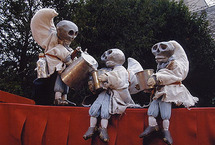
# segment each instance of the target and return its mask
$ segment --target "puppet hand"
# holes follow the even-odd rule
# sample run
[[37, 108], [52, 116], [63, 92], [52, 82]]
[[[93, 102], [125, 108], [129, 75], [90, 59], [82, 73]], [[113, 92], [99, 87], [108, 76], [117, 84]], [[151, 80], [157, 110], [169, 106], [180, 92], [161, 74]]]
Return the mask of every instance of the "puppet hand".
[[88, 87], [91, 92], [94, 92], [94, 86], [93, 81], [88, 81]]
[[75, 49], [80, 52], [82, 50], [80, 46], [79, 46]]
[[175, 65], [174, 61], [172, 61], [167, 65], [167, 69], [171, 70], [175, 69]]
[[100, 75], [98, 79], [99, 79], [100, 82], [104, 82], [108, 81], [108, 76], [105, 74], [101, 74], [103, 75]]
[[109, 84], [106, 82], [104, 82], [103, 85], [103, 89], [105, 89], [109, 88]]
[[152, 89], [145, 89], [144, 92], [147, 93], [151, 93], [152, 91]]
[[149, 86], [153, 86], [156, 85], [156, 80], [155, 76], [151, 76], [147, 81], [147, 85]]

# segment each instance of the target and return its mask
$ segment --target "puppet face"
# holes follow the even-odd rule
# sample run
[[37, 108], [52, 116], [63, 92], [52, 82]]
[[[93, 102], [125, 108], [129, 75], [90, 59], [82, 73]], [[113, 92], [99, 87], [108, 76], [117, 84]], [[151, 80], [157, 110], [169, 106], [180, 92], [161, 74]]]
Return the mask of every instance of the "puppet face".
[[173, 55], [175, 49], [173, 45], [171, 44], [173, 43], [167, 42], [160, 42], [156, 44], [151, 48], [151, 50], [155, 57], [157, 63], [162, 63], [167, 62], [169, 58]]
[[105, 62], [107, 67], [115, 67], [117, 65], [122, 65], [125, 61], [125, 57], [124, 53], [120, 50], [115, 48], [116, 49], [110, 49], [104, 52], [102, 56], [101, 55], [101, 60]]
[[76, 24], [70, 21], [64, 20], [61, 21], [56, 25], [57, 29], [57, 35], [60, 40], [65, 41], [69, 41], [69, 42], [73, 41], [76, 37], [78, 33], [78, 28]]

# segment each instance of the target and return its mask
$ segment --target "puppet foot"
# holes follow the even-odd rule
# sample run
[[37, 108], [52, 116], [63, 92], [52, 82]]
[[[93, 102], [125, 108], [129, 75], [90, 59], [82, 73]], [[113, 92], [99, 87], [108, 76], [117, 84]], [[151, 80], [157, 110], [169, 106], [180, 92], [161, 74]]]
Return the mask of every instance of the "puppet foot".
[[143, 132], [138, 136], [141, 138], [143, 138], [149, 135], [154, 132], [159, 130], [159, 126], [157, 125], [155, 126], [149, 126], [143, 131], [145, 132]]
[[62, 100], [65, 101], [69, 104], [68, 105], [76, 106], [76, 103], [72, 102], [68, 100]]
[[109, 142], [109, 138], [107, 130], [107, 128], [101, 128], [100, 126], [99, 130], [100, 132], [99, 136], [101, 140], [105, 142]]
[[54, 105], [61, 106], [66, 106], [71, 105], [76, 106], [76, 104], [68, 100], [62, 100], [60, 97], [59, 99], [55, 99], [54, 101]]
[[173, 142], [173, 140], [169, 131], [167, 130], [163, 130], [164, 137], [163, 138], [164, 142], [168, 144], [169, 145], [171, 145]]
[[86, 140], [92, 137], [97, 130], [97, 128], [95, 127], [89, 127], [86, 133], [84, 134], [83, 138]]
[[54, 105], [61, 105], [62, 99], [60, 98], [54, 100]]

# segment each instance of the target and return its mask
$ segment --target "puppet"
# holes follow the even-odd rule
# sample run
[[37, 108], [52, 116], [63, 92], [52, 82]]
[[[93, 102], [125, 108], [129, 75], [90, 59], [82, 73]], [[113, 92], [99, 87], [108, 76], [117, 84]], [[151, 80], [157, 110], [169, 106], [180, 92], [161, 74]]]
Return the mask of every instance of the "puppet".
[[[97, 130], [99, 131], [99, 136], [102, 141], [107, 142], [109, 141], [109, 136], [107, 131], [108, 123], [108, 119], [114, 114], [121, 114], [125, 111], [127, 107], [133, 107], [137, 106], [132, 99], [129, 90], [129, 74], [125, 67], [121, 66], [124, 64], [125, 60], [125, 56], [123, 52], [121, 50], [114, 48], [115, 49], [110, 49], [104, 52], [102, 56], [101, 55], [101, 60], [105, 62], [107, 67], [107, 68], [103, 69], [105, 73], [101, 74], [98, 79], [102, 83], [103, 87], [104, 90], [100, 92], [97, 98], [94, 102], [90, 108], [89, 113], [91, 117], [90, 118], [90, 126], [87, 131], [84, 135], [83, 138], [86, 140], [92, 137]], [[101, 119], [101, 127], [97, 128], [96, 123], [97, 125], [97, 119], [100, 115]], [[128, 61], [132, 64], [134, 64], [135, 60], [134, 61], [131, 57]], [[132, 77], [132, 81], [134, 82], [135, 78]], [[138, 90], [132, 89], [133, 93], [134, 92]], [[130, 67], [130, 70], [132, 70], [132, 67]], [[137, 66], [141, 67], [142, 68], [140, 65]], [[137, 71], [138, 71], [137, 67], [136, 70]]]
[[[90, 105], [95, 101], [95, 97], [97, 97], [97, 94], [102, 90], [104, 86], [102, 82], [101, 84], [98, 79], [98, 75], [99, 77], [100, 75], [110, 71], [112, 69], [110, 68], [103, 68], [93, 71], [89, 77], [88, 84], [89, 90], [91, 91], [91, 95], [87, 96], [83, 99], [82, 105], [86, 107], [92, 106]], [[136, 73], [142, 72], [143, 70], [142, 66], [141, 65], [138, 61], [133, 58], [129, 57], [127, 60], [128, 64], [127, 73], [128, 71], [128, 76], [129, 86], [128, 88], [129, 92], [131, 95], [136, 94], [144, 90], [143, 88], [140, 88]], [[136, 107], [140, 108], [141, 106], [136, 104]]]
[[157, 64], [157, 71], [148, 79], [147, 84], [155, 87], [155, 92], [153, 98], [153, 100], [150, 105], [148, 109], [148, 120], [149, 126], [144, 130], [145, 131], [138, 136], [141, 138], [143, 138], [160, 129], [157, 123], [156, 118], [160, 112], [162, 120], [163, 130], [162, 128], [163, 136], [163, 140], [169, 145], [173, 143], [173, 140], [169, 131], [170, 119], [171, 115], [172, 103], [174, 103], [177, 105], [183, 105], [188, 108], [188, 107], [193, 106], [197, 103], [198, 99], [197, 97], [193, 97], [187, 89], [182, 83], [182, 82], [186, 77], [188, 73], [189, 69], [189, 63], [185, 52], [180, 44], [175, 41], [170, 41], [166, 42], [160, 42], [154, 45], [151, 50], [155, 57]]
[[[47, 64], [48, 68], [48, 72], [42, 71], [41, 72], [45, 74], [40, 74], [40, 76], [50, 77], [52, 75], [56, 72], [57, 72], [57, 76], [54, 87], [55, 97], [54, 105], [66, 105], [70, 103], [71, 104], [76, 105], [68, 100], [67, 101], [67, 96], [69, 89], [69, 88], [62, 80], [60, 76], [60, 75], [65, 68], [70, 64], [71, 64], [74, 58], [75, 51], [71, 48], [70, 47], [71, 42], [75, 39], [78, 33], [78, 28], [76, 24], [72, 22], [67, 20], [63, 20], [58, 23], [57, 22], [56, 28], [53, 22], [54, 17], [58, 15], [58, 13], [53, 9], [47, 8], [43, 8], [38, 11], [33, 17], [31, 21], [31, 26], [32, 34], [34, 39], [44, 50], [45, 57]], [[77, 51], [81, 49], [79, 48], [78, 47]], [[38, 66], [37, 70], [41, 68], [39, 67]]]

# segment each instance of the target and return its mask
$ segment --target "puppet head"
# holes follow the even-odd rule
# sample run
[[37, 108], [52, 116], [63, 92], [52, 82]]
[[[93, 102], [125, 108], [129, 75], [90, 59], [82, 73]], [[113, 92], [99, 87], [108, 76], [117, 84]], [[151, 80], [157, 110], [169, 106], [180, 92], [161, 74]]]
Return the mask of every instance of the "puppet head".
[[123, 65], [123, 64], [125, 61], [125, 57], [124, 53], [120, 50], [116, 48], [112, 49], [110, 49], [104, 52], [101, 57], [101, 60], [105, 62], [107, 67], [115, 67], [117, 65]]
[[175, 48], [171, 42], [158, 42], [160, 43], [156, 43], [151, 49], [151, 50], [155, 57], [157, 63], [164, 63], [168, 61], [169, 59], [174, 53]]
[[66, 20], [64, 20], [60, 21], [56, 26], [57, 30], [57, 35], [60, 40], [69, 42], [71, 43], [76, 37], [78, 33], [78, 28], [76, 24], [70, 21]]

